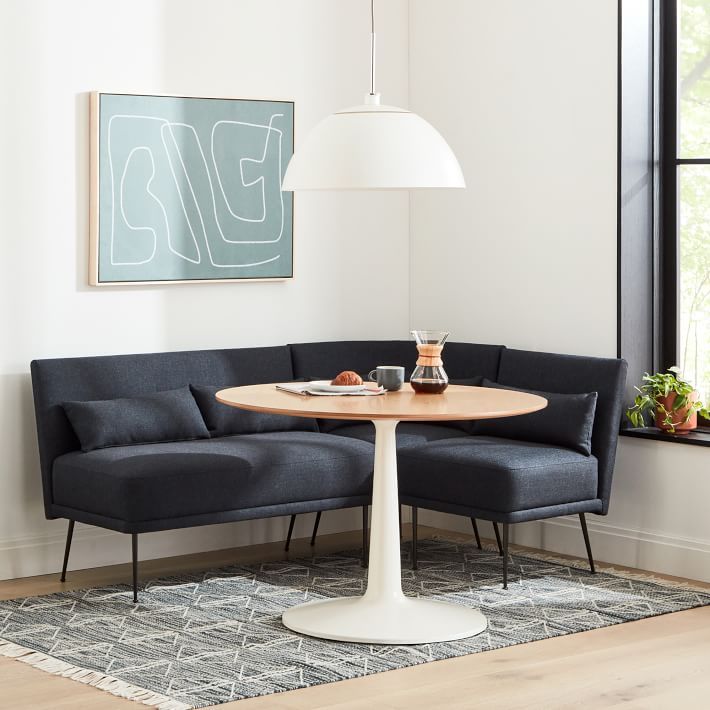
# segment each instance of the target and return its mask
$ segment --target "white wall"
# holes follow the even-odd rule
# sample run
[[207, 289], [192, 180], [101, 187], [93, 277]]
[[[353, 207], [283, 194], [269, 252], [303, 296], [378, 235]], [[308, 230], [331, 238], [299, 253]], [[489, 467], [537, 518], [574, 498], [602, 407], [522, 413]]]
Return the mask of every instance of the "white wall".
[[[295, 99], [297, 143], [317, 120], [336, 108], [358, 102], [368, 83], [368, 14], [359, 3], [328, 0], [127, 0], [119, 5], [103, 0], [0, 0], [0, 73], [4, 98], [0, 136], [0, 320], [0, 579], [57, 570], [62, 555], [64, 522], [43, 520], [28, 363], [38, 357], [267, 344], [321, 338], [404, 337], [408, 327], [447, 327], [456, 339], [583, 354], [615, 355], [616, 202], [616, 0], [498, 0], [380, 0], [378, 7], [378, 84], [388, 102], [412, 107], [433, 122], [452, 143], [468, 179], [468, 190], [414, 194], [409, 215], [406, 194], [297, 194], [294, 281], [281, 283], [91, 289], [86, 284], [88, 195], [88, 90], [102, 90]], [[710, 579], [710, 518], [704, 513], [710, 493], [705, 449], [625, 439], [620, 446], [610, 516], [589, 522], [598, 558], [703, 579]], [[283, 538], [286, 520], [279, 519], [147, 535], [141, 541], [141, 557], [146, 558]], [[92, 528], [78, 528], [72, 558], [74, 568], [128, 560], [125, 537]], [[516, 540], [560, 551], [584, 553], [576, 521], [561, 520], [516, 527]], [[323, 530], [357, 528], [360, 514], [343, 511], [323, 516]], [[469, 531], [464, 518], [423, 515], [423, 520]], [[354, 265], [367, 266], [367, 289], [363, 289]], [[302, 515], [295, 534], [306, 534], [311, 517]], [[371, 316], [375, 303], [389, 304], [376, 320]]]
[[[467, 178], [468, 190], [411, 195], [411, 326], [450, 329], [453, 339], [500, 343], [515, 347], [614, 357], [616, 353], [616, 122], [617, 0], [501, 0], [492, 3], [485, 0], [410, 0], [410, 107], [434, 123], [451, 143]], [[598, 559], [710, 581], [710, 516], [706, 515], [710, 491], [706, 448], [624, 439], [620, 443], [609, 517], [590, 517], [592, 541]], [[577, 519], [560, 519], [514, 527], [514, 541], [557, 551], [585, 555]], [[462, 518], [426, 513], [421, 520], [470, 533], [470, 522]]]
[[552, 0], [487, 2], [482, 0], [411, 1], [410, 106], [440, 129], [460, 159], [467, 182], [466, 191], [416, 193], [412, 199], [412, 321], [419, 327], [441, 327], [451, 330], [452, 338], [586, 354], [615, 353], [616, 281], [616, 184], [616, 3], [611, 0]]
[[[369, 8], [359, 3], [324, 0], [68, 0], [0, 0], [0, 66], [3, 100], [0, 137], [0, 293], [0, 399], [0, 578], [40, 573], [59, 568], [66, 522], [45, 522], [42, 506], [28, 365], [31, 358], [273, 344], [316, 339], [405, 337], [408, 324], [408, 198], [406, 194], [298, 194], [295, 199], [295, 280], [281, 283], [93, 288], [87, 287], [88, 197], [88, 92], [94, 90], [291, 99], [296, 101], [296, 146], [318, 120], [339, 107], [360, 103], [369, 86]], [[146, 558], [284, 538], [286, 520], [279, 519], [141, 536], [141, 558]], [[378, 7], [379, 59], [378, 83], [389, 102], [407, 105], [407, 0], [389, 0]], [[72, 567], [106, 564], [129, 559], [127, 538], [93, 528], [77, 528]], [[326, 513], [323, 530], [358, 527], [359, 512]], [[295, 534], [306, 534], [312, 516], [302, 516]], [[375, 304], [388, 304], [373, 317]]]

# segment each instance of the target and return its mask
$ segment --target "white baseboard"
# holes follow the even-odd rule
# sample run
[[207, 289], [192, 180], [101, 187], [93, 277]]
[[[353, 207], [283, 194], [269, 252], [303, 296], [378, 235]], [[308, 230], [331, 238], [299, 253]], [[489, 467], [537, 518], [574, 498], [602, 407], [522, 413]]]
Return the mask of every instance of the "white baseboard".
[[[710, 582], [710, 542], [701, 540], [635, 530], [609, 524], [603, 519], [588, 515], [588, 526], [595, 559], [602, 562]], [[146, 560], [284, 540], [287, 532], [288, 517], [274, 518], [145, 534], [139, 536], [139, 559]], [[65, 543], [66, 521], [51, 523], [52, 533], [0, 540], [0, 580], [60, 572]], [[69, 571], [130, 562], [129, 536], [77, 523], [70, 557]], [[578, 519], [572, 516], [512, 526], [511, 542], [554, 552], [585, 557], [586, 553]], [[325, 512], [319, 530], [325, 534], [359, 529], [361, 524], [360, 508]], [[470, 521], [464, 517], [420, 509], [420, 524], [468, 534], [472, 532]], [[313, 523], [313, 514], [298, 515], [293, 537], [309, 536]], [[485, 521], [478, 521], [481, 536], [493, 539], [492, 525]], [[407, 523], [410, 519], [408, 506], [403, 506], [403, 521]]]
[[[594, 556], [598, 561], [701, 581], [710, 582], [710, 542], [701, 540], [631, 529], [612, 525], [591, 514], [587, 517], [590, 539]], [[543, 521], [518, 524], [511, 527], [511, 541], [518, 544], [558, 553], [587, 557], [579, 522], [575, 515]], [[470, 521], [465, 517], [421, 510], [419, 517], [420, 523], [458, 532], [472, 533]], [[492, 525], [484, 521], [479, 521], [481, 536], [493, 538]]]
[[[140, 561], [271, 542], [286, 539], [289, 517], [272, 518], [143, 534], [139, 535], [138, 552]], [[51, 531], [38, 535], [0, 540], [0, 579], [9, 579], [55, 573], [61, 570], [65, 544], [67, 521], [55, 521], [49, 525]], [[131, 558], [130, 536], [95, 527], [77, 524], [74, 532], [68, 570], [92, 568], [129, 562]], [[360, 529], [361, 521], [360, 508], [341, 510], [325, 511], [318, 530], [324, 534]], [[294, 538], [310, 536], [315, 514], [300, 514], [297, 519], [293, 534]]]

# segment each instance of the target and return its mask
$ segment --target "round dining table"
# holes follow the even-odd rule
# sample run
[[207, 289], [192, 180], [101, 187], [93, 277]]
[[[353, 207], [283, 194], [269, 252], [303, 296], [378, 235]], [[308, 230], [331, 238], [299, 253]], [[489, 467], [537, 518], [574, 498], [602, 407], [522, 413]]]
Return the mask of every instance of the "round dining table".
[[274, 383], [229, 388], [218, 392], [217, 400], [232, 407], [259, 412], [281, 414], [300, 417], [371, 421], [375, 428], [375, 441], [370, 542], [367, 586], [364, 595], [312, 601], [294, 606], [283, 612], [282, 621], [287, 628], [306, 635], [340, 641], [381, 644], [419, 644], [460, 639], [478, 634], [487, 628], [487, 620], [479, 610], [462, 605], [405, 595], [402, 591], [396, 444], [396, 427], [399, 422], [473, 420], [514, 416], [530, 413], [544, 408], [548, 403], [543, 397], [513, 390], [451, 385], [441, 394], [416, 394], [408, 383], [401, 390], [366, 396], [330, 396], [300, 395], [278, 389]]

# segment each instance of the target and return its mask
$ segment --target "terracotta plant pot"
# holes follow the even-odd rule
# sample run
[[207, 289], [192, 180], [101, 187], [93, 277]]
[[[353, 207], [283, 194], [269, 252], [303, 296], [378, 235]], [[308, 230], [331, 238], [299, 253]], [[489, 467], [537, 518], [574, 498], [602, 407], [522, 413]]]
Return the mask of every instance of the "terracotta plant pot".
[[[676, 433], [683, 434], [693, 430], [697, 428], [697, 412], [693, 412], [687, 422], [685, 420], [687, 415], [688, 407], [680, 408], [677, 412], [672, 412], [673, 427]], [[664, 423], [665, 416], [662, 409], [658, 409], [656, 413], [655, 422], [656, 427], [664, 431], [669, 431], [672, 427]], [[674, 402], [676, 398], [676, 393], [672, 393], [666, 397], [658, 398], [657, 403], [663, 406], [666, 410], [671, 411]], [[689, 402], [695, 402], [698, 398], [698, 393], [694, 391], [688, 396]]]

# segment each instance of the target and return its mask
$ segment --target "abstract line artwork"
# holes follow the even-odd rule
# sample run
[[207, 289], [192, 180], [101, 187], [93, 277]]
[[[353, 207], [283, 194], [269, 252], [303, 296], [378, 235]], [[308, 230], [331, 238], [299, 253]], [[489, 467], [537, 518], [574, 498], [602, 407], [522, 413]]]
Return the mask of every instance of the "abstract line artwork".
[[292, 277], [293, 193], [281, 191], [281, 180], [293, 151], [293, 102], [94, 93], [91, 98], [92, 148], [92, 200], [90, 266], [91, 285], [185, 281], [286, 278]]

